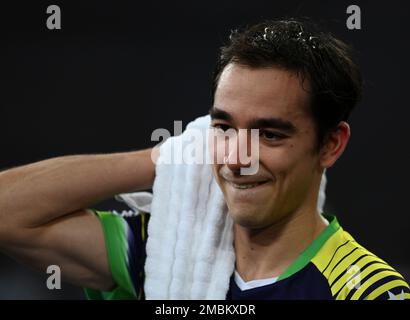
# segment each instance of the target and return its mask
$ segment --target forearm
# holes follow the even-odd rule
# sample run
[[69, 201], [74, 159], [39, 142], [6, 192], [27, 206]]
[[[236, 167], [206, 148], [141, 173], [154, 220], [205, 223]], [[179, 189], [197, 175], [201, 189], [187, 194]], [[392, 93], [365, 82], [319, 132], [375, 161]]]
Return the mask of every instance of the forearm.
[[7, 228], [15, 226], [32, 227], [47, 223], [59, 217], [77, 210], [91, 206], [118, 193], [147, 189], [151, 187], [155, 176], [155, 167], [151, 159], [151, 149], [141, 150], [141, 151], [100, 155], [81, 155], [60, 157], [46, 160], [6, 171], [0, 173], [0, 225]]

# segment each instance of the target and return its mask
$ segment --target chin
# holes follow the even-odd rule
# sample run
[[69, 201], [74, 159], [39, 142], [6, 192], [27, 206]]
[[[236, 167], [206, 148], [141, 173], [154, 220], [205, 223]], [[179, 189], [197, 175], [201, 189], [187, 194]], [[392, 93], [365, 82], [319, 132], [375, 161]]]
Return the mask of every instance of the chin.
[[237, 209], [233, 208], [231, 209], [233, 210], [229, 209], [229, 214], [232, 218], [235, 224], [239, 225], [245, 228], [252, 228], [250, 229], [263, 227], [263, 223], [261, 223], [260, 218], [261, 211], [255, 210], [256, 209], [251, 210], [247, 210], [243, 208]]

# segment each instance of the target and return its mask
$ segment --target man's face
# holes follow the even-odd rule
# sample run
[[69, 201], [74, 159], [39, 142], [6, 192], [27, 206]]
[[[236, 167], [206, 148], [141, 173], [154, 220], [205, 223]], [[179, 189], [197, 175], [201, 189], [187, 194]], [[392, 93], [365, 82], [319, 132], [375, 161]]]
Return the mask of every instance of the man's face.
[[[217, 163], [213, 165], [213, 173], [224, 195], [230, 214], [235, 222], [243, 227], [254, 228], [264, 228], [274, 223], [287, 215], [300, 210], [316, 208], [316, 199], [320, 182], [319, 155], [316, 151], [316, 138], [314, 121], [310, 113], [309, 95], [302, 87], [302, 83], [296, 74], [277, 68], [264, 68], [254, 69], [231, 63], [222, 72], [215, 95], [214, 104], [211, 112], [212, 126], [224, 130], [231, 129], [259, 129], [259, 169], [254, 175], [240, 175], [240, 169], [248, 165], [239, 162], [239, 143], [233, 144], [225, 153], [225, 163]], [[221, 149], [221, 145], [216, 145], [211, 156], [216, 157], [215, 150]], [[303, 85], [308, 86], [307, 79]]]

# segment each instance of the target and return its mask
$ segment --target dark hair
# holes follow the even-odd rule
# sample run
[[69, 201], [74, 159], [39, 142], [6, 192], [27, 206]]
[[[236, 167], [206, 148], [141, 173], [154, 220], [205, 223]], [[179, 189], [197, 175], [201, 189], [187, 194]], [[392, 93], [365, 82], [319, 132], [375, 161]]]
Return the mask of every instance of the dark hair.
[[248, 27], [242, 31], [235, 30], [231, 32], [229, 44], [221, 47], [221, 52], [214, 71], [212, 93], [212, 102], [215, 94], [220, 76], [226, 66], [231, 62], [254, 68], [260, 68], [276, 66], [294, 72], [301, 76], [302, 82], [307, 78], [310, 82], [311, 90], [311, 110], [316, 123], [318, 147], [322, 146], [328, 133], [332, 131], [340, 121], [347, 121], [351, 111], [361, 98], [362, 82], [360, 71], [357, 65], [353, 62], [351, 48], [346, 44], [330, 34], [318, 30], [317, 26], [307, 20], [298, 20], [293, 19], [268, 21]]

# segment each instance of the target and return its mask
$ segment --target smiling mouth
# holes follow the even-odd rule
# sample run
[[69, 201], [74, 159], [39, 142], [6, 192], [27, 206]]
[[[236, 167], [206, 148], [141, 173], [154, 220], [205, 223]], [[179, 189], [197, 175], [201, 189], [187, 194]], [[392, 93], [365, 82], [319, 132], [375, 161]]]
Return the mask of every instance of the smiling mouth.
[[267, 183], [268, 182], [267, 180], [265, 181], [257, 182], [253, 183], [241, 184], [237, 184], [229, 181], [225, 181], [232, 186], [237, 189], [243, 190], [244, 189], [249, 189], [254, 188], [260, 185]]

